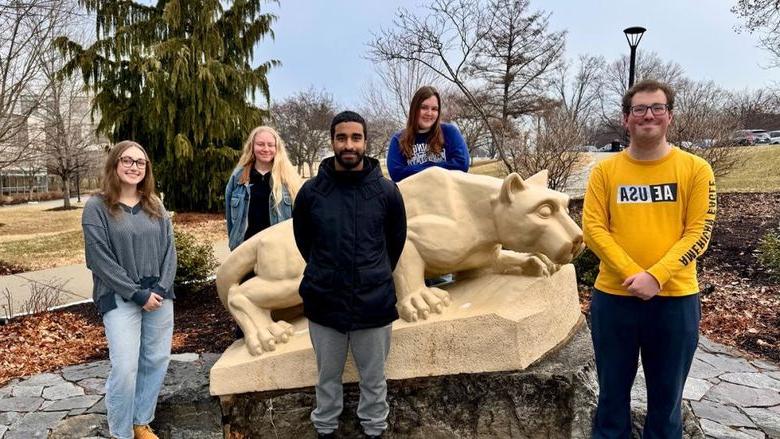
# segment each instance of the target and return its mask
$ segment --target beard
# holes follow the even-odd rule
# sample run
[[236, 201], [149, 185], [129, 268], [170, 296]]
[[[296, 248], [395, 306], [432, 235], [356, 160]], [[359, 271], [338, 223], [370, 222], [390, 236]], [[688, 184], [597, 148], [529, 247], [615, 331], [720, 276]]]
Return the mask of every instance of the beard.
[[[364, 154], [358, 151], [342, 151], [336, 154], [335, 155], [335, 160], [345, 169], [349, 170], [353, 169], [362, 163], [364, 156]], [[342, 156], [348, 153], [354, 154], [353, 156], [346, 158]]]

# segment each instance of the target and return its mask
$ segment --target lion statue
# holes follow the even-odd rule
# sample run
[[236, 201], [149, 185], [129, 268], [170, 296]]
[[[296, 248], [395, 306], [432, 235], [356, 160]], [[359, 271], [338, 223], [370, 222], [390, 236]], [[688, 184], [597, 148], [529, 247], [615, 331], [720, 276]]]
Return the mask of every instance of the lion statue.
[[[432, 167], [400, 182], [398, 186], [404, 198], [408, 228], [405, 246], [393, 275], [400, 317], [410, 322], [428, 318], [431, 312], [442, 313], [451, 301], [445, 289], [426, 286], [425, 279], [453, 272], [456, 279], [478, 276], [484, 272], [513, 273], [534, 276], [549, 276], [573, 259], [584, 247], [581, 228], [568, 216], [568, 195], [547, 188], [547, 170], [524, 180], [515, 172], [503, 179]], [[272, 320], [271, 311], [293, 307], [302, 303], [298, 290], [306, 266], [294, 242], [292, 219], [264, 230], [243, 243], [230, 254], [217, 271], [217, 290], [221, 301], [243, 330], [246, 345], [252, 356], [274, 350], [277, 343], [286, 343], [293, 334], [293, 327], [285, 320]], [[254, 276], [242, 282], [253, 271]]]

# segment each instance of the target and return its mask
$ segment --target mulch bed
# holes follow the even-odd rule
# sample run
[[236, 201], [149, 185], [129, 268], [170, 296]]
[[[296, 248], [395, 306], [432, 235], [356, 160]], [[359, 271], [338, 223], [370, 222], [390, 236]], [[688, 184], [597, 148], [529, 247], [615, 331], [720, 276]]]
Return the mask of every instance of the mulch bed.
[[184, 225], [189, 224], [197, 224], [202, 223], [208, 221], [221, 221], [225, 219], [225, 215], [222, 213], [211, 213], [189, 212], [176, 212], [173, 218], [174, 224], [180, 224]]
[[[108, 350], [101, 319], [92, 303], [76, 305], [60, 310], [14, 319], [0, 327], [0, 387], [14, 378], [58, 369], [65, 366], [104, 359], [108, 359]], [[223, 352], [235, 340], [234, 331], [235, 325], [212, 289], [198, 292], [180, 293], [175, 304], [173, 348], [173, 353], [198, 352]]]
[[[720, 194], [718, 220], [709, 251], [700, 260], [700, 281], [702, 288], [702, 333], [719, 342], [741, 349], [748, 355], [780, 362], [780, 285], [759, 267], [755, 253], [759, 241], [766, 231], [777, 226], [780, 218], [780, 193], [765, 194]], [[107, 350], [101, 322], [92, 304], [83, 304], [56, 311], [15, 319], [0, 328], [0, 386], [14, 378], [57, 369], [67, 365], [107, 358]], [[220, 302], [213, 287], [198, 292], [177, 292], [173, 352], [223, 352], [234, 340], [234, 323]], [[212, 219], [213, 214], [176, 214], [176, 221], [190, 223]], [[581, 290], [581, 304], [587, 309], [589, 290], [585, 286]]]
[[771, 229], [777, 229], [780, 224], [780, 193], [756, 193], [752, 194], [725, 194], [718, 197], [719, 209], [715, 228], [709, 250], [704, 254], [699, 263], [700, 273], [699, 278], [702, 291], [702, 332], [715, 340], [780, 363], [780, 282], [772, 279], [757, 260], [757, 248], [762, 237]]

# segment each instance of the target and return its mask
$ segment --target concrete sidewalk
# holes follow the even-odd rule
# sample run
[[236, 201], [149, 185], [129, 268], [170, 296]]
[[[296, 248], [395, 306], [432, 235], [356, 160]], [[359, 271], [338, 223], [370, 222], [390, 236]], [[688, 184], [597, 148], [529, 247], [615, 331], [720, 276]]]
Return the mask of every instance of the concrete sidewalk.
[[[60, 292], [60, 306], [65, 306], [80, 302], [92, 301], [92, 272], [83, 264], [72, 265], [37, 271], [4, 276], [0, 276], [0, 319], [19, 314], [24, 312], [24, 304], [29, 301], [32, 291], [37, 287], [44, 288], [48, 286], [56, 287]], [[212, 245], [217, 262], [222, 263], [229, 253], [227, 238]], [[10, 294], [11, 312], [9, 312], [6, 294], [6, 290]]]

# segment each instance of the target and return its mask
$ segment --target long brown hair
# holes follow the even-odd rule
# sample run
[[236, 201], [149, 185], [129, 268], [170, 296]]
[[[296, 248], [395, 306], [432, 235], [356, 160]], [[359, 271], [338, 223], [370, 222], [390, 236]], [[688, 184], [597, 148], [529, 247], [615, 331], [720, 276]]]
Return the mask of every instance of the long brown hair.
[[412, 155], [412, 146], [414, 145], [418, 127], [417, 123], [421, 105], [423, 101], [433, 96], [437, 98], [439, 110], [436, 120], [428, 133], [427, 143], [430, 151], [436, 154], [440, 154], [443, 148], [444, 140], [440, 122], [442, 110], [441, 105], [441, 98], [439, 93], [433, 86], [421, 86], [415, 93], [410, 104], [406, 126], [402, 132], [399, 141], [402, 154], [409, 160]]
[[276, 145], [276, 150], [271, 171], [271, 176], [273, 183], [272, 191], [276, 209], [282, 201], [282, 186], [286, 187], [292, 199], [294, 200], [302, 183], [301, 179], [295, 168], [290, 161], [283, 141], [277, 131], [271, 127], [265, 126], [260, 126], [253, 129], [245, 141], [241, 156], [239, 160], [238, 166], [244, 168], [239, 178], [239, 184], [246, 184], [249, 180], [251, 169], [255, 165], [254, 144], [254, 139], [256, 135], [262, 132], [268, 132], [274, 138]]
[[123, 152], [132, 147], [136, 147], [142, 151], [147, 162], [146, 165], [144, 178], [137, 185], [137, 190], [140, 195], [140, 201], [142, 209], [154, 218], [162, 218], [162, 203], [156, 192], [155, 181], [152, 169], [152, 163], [145, 149], [139, 144], [133, 141], [126, 140], [118, 143], [111, 148], [105, 163], [101, 194], [106, 204], [111, 215], [116, 216], [120, 213], [119, 204], [119, 199], [121, 192], [121, 183], [116, 170], [121, 156]]

